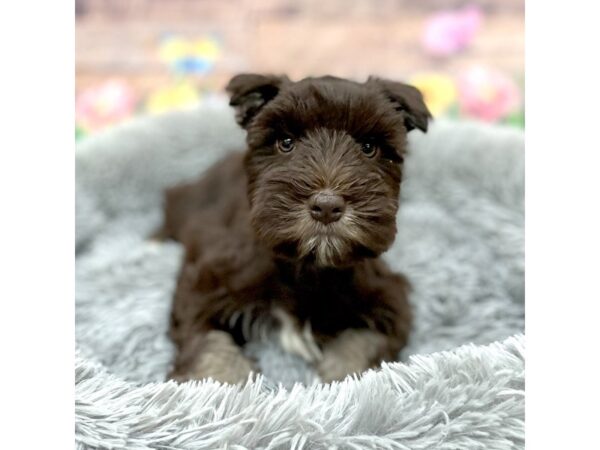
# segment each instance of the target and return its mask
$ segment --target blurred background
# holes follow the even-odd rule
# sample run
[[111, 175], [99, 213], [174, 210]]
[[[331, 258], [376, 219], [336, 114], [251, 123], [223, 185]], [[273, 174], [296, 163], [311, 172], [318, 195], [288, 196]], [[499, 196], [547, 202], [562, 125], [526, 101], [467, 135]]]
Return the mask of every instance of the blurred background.
[[454, 116], [524, 127], [523, 83], [524, 74], [524, 0], [114, 0], [76, 0], [76, 138], [80, 139], [139, 114], [154, 114], [169, 110], [193, 108], [202, 102], [226, 102], [223, 90], [229, 78], [240, 71], [286, 73], [293, 79], [314, 75], [329, 74], [364, 81], [369, 74], [410, 82], [421, 89], [434, 116]]

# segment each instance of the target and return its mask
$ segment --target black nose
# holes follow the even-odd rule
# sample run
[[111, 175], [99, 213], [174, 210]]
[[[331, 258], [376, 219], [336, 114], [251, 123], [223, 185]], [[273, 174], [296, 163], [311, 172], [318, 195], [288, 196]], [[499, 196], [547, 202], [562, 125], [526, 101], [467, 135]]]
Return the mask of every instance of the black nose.
[[311, 216], [315, 219], [325, 224], [328, 224], [339, 220], [343, 215], [345, 208], [345, 201], [341, 196], [327, 191], [320, 192], [312, 196], [309, 202]]

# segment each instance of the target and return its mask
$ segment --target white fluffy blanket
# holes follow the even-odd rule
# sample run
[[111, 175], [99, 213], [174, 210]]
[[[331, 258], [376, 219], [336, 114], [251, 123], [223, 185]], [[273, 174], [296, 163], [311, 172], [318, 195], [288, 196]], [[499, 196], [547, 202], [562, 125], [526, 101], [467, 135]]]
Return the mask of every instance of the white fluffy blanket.
[[159, 449], [512, 449], [524, 446], [524, 326], [523, 168], [524, 136], [517, 130], [465, 122], [435, 121], [428, 135], [412, 133], [396, 243], [385, 256], [391, 266], [405, 273], [414, 285], [415, 326], [410, 345], [398, 356], [401, 361], [333, 385], [321, 385], [313, 372], [301, 359], [282, 353], [276, 344], [249, 344], [245, 350], [258, 358], [264, 374], [242, 387], [222, 385], [210, 380], [179, 385], [163, 381], [174, 352], [166, 333], [172, 292], [182, 250], [177, 243], [154, 243], [145, 239], [160, 221], [162, 190], [167, 186], [196, 176], [227, 151], [243, 149], [243, 136], [227, 107], [215, 105], [195, 111], [145, 118], [87, 139], [77, 147], [76, 164], [77, 267], [76, 272], [76, 438], [78, 448]]

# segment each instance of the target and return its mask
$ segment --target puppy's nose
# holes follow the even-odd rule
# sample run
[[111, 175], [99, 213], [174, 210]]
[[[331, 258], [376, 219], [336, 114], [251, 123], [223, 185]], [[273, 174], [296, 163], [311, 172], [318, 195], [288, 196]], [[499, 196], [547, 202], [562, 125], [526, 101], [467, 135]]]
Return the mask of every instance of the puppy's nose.
[[343, 215], [345, 208], [345, 201], [341, 196], [328, 191], [322, 191], [324, 192], [319, 192], [311, 197], [309, 204], [311, 216], [315, 219], [325, 224], [328, 224], [339, 220]]

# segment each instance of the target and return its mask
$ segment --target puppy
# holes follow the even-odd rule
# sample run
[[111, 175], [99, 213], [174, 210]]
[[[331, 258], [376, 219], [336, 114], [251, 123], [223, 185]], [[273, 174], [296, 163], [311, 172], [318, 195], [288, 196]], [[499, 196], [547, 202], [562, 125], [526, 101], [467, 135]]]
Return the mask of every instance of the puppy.
[[244, 381], [255, 368], [240, 350], [246, 341], [275, 332], [284, 350], [297, 354], [314, 365], [324, 381], [336, 380], [397, 358], [400, 349], [406, 344], [411, 325], [411, 311], [407, 300], [410, 285], [403, 275], [391, 272], [379, 257], [394, 241], [407, 133], [415, 128], [425, 132], [431, 116], [418, 89], [405, 84], [371, 77], [365, 84], [328, 76], [294, 82], [283, 76], [244, 74], [234, 77], [227, 86], [238, 124], [247, 131], [247, 152], [231, 154], [207, 171], [198, 181], [167, 190], [162, 235], [182, 242], [185, 252], [172, 307], [170, 335], [178, 350], [170, 378], [181, 381], [209, 377], [231, 383]]

